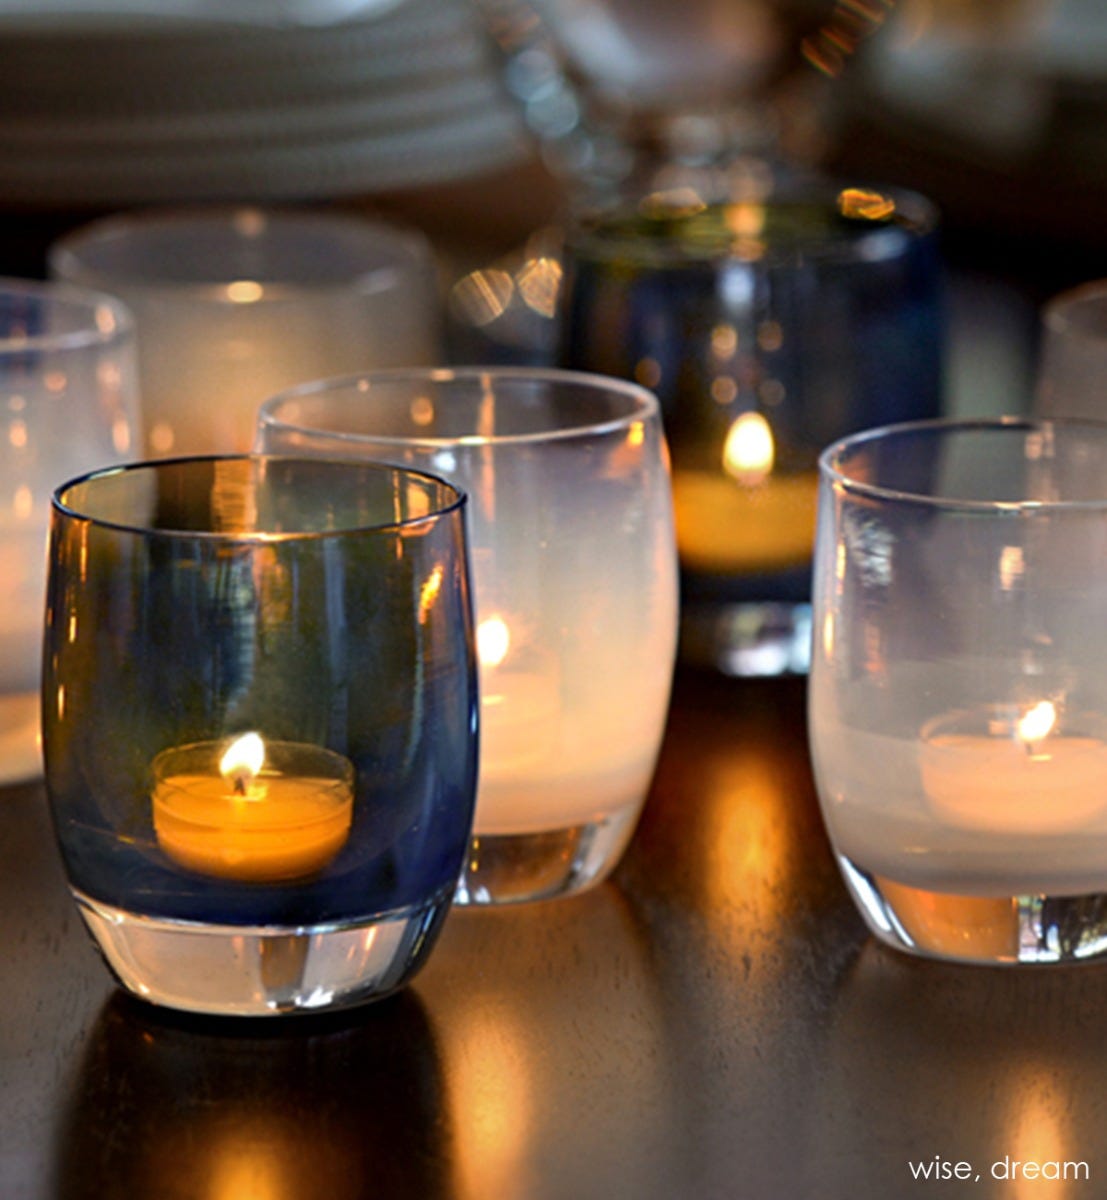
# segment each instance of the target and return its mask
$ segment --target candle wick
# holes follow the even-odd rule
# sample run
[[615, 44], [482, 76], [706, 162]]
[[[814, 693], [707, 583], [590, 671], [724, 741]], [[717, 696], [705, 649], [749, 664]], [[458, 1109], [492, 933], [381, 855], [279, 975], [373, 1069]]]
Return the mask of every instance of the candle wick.
[[243, 773], [236, 773], [233, 782], [233, 790], [236, 795], [244, 797], [247, 795], [247, 776]]

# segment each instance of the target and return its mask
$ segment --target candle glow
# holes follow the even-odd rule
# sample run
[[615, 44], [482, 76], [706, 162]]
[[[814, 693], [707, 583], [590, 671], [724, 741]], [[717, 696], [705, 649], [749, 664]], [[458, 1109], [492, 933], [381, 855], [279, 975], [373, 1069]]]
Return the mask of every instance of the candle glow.
[[1028, 748], [1048, 736], [1056, 723], [1057, 715], [1055, 706], [1050, 701], [1042, 701], [1029, 710], [1017, 723], [1018, 736]]
[[506, 657], [510, 646], [510, 632], [506, 623], [501, 616], [496, 615], [480, 622], [476, 632], [476, 640], [478, 657], [482, 666], [492, 667], [500, 665]]

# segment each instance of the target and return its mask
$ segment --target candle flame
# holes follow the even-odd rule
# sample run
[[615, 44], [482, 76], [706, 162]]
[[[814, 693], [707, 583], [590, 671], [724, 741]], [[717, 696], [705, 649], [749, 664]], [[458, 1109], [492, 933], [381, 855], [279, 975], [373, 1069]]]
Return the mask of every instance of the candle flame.
[[1056, 722], [1057, 715], [1055, 705], [1049, 701], [1042, 701], [1030, 709], [1017, 723], [1018, 737], [1028, 746], [1045, 738], [1052, 730]]
[[476, 632], [477, 653], [481, 665], [493, 667], [502, 663], [506, 656], [510, 645], [510, 634], [507, 624], [498, 614], [480, 622]]
[[245, 795], [249, 786], [261, 771], [265, 758], [265, 747], [263, 739], [255, 732], [250, 732], [239, 737], [230, 745], [221, 758], [219, 768], [223, 777], [233, 784], [236, 794]]
[[760, 484], [772, 471], [775, 455], [773, 436], [768, 422], [759, 412], [742, 413], [733, 423], [726, 438], [723, 455], [723, 466], [730, 475], [741, 483], [752, 485]]

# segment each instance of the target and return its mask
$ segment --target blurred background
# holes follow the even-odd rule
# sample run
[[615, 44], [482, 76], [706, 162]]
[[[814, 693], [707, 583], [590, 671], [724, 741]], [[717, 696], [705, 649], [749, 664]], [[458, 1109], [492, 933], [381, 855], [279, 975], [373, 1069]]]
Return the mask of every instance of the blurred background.
[[937, 202], [950, 285], [949, 408], [961, 411], [1015, 411], [1026, 407], [1038, 340], [1037, 313], [1045, 297], [1107, 272], [1107, 234], [1100, 216], [1107, 201], [1107, 7], [1094, 0], [210, 0], [1, 0], [0, 13], [0, 273], [41, 277], [50, 242], [93, 217], [151, 205], [240, 202], [344, 209], [392, 218], [428, 234], [438, 254], [442, 293], [453, 323], [452, 357], [540, 355], [556, 300], [557, 230], [586, 180], [620, 177], [645, 146], [685, 157], [764, 156], [847, 178], [910, 187]]

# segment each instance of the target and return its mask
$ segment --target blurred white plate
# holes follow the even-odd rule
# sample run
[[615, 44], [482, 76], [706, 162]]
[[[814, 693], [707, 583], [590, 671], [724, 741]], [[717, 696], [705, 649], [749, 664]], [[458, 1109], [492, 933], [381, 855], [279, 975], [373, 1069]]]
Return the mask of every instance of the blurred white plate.
[[98, 26], [117, 26], [123, 20], [132, 25], [137, 22], [159, 25], [167, 23], [199, 25], [226, 24], [268, 26], [293, 24], [310, 25], [328, 24], [377, 15], [397, 7], [404, 0], [3, 0], [0, 10], [0, 20], [9, 28], [18, 23], [29, 28], [40, 28], [44, 25], [78, 27], [86, 30]]
[[333, 25], [239, 29], [229, 26], [117, 25], [115, 34], [78, 32], [65, 25], [32, 28], [9, 15], [0, 18], [0, 56], [9, 66], [0, 78], [0, 103], [5, 115], [5, 136], [0, 142], [0, 193], [7, 203], [100, 206], [169, 201], [303, 199], [393, 189], [471, 176], [517, 162], [528, 150], [521, 118], [499, 82], [496, 53], [474, 8], [465, 0], [405, 0], [397, 6], [373, 4], [371, 15]]

